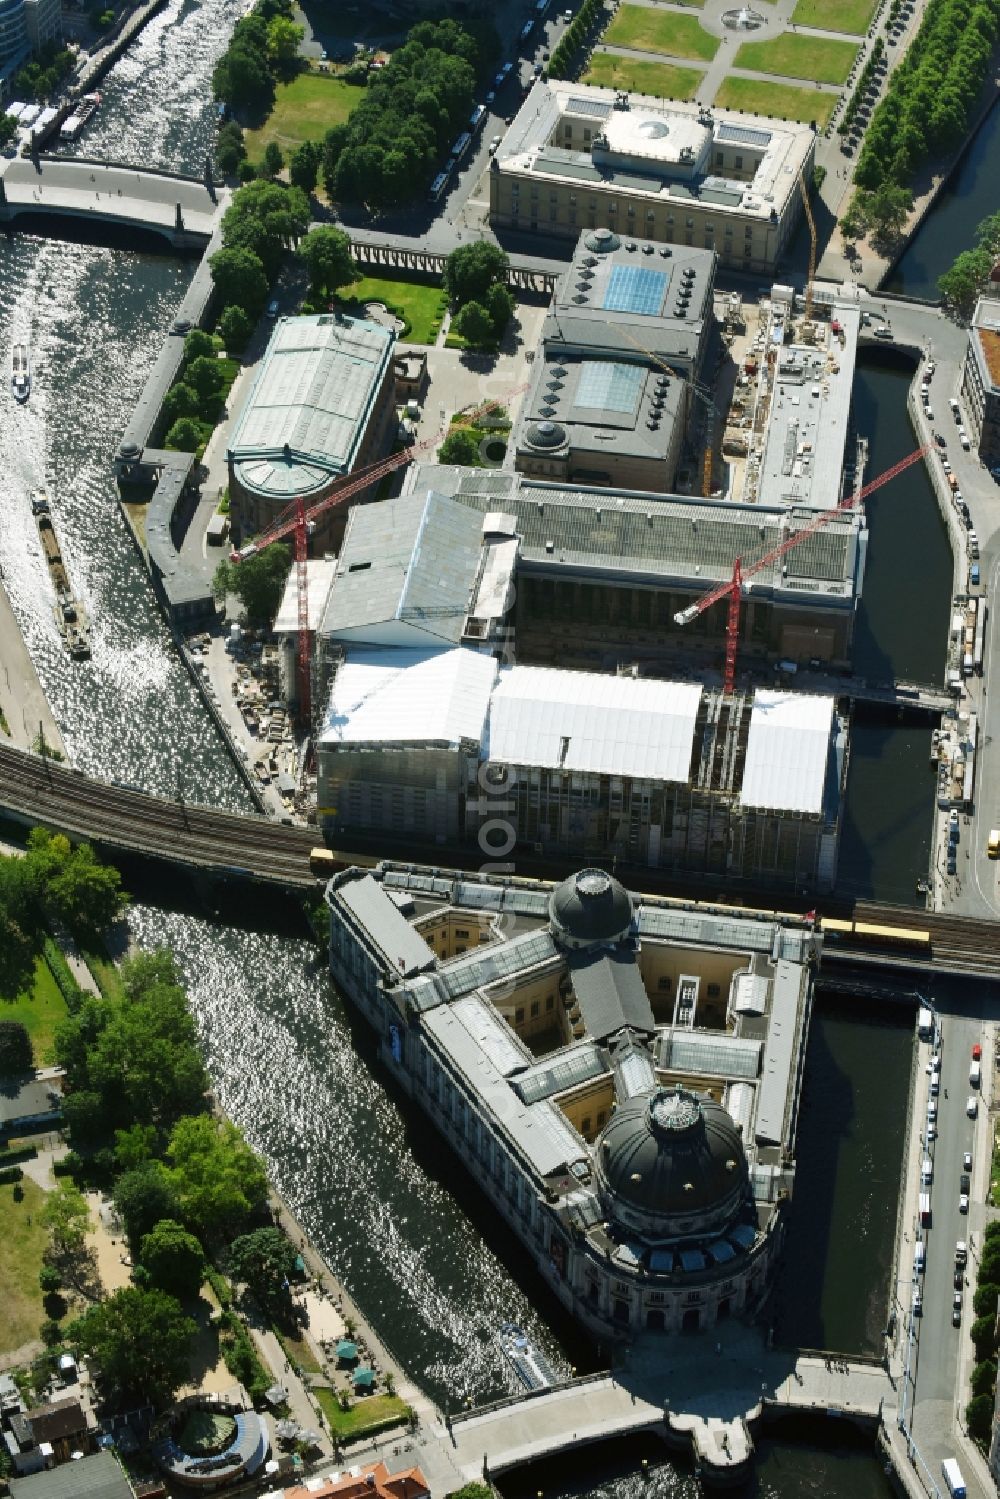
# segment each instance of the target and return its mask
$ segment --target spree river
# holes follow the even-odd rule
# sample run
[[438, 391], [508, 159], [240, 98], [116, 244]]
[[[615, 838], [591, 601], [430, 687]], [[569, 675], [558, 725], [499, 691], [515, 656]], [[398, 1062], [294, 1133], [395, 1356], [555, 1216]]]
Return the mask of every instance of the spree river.
[[[130, 877], [138, 897], [130, 919], [139, 946], [169, 945], [183, 967], [219, 1100], [267, 1158], [277, 1184], [394, 1353], [443, 1408], [504, 1393], [512, 1379], [492, 1337], [498, 1322], [521, 1321], [563, 1367], [587, 1368], [588, 1353], [564, 1322], [545, 1320], [546, 1296], [520, 1248], [461, 1175], [426, 1122], [385, 1086], [369, 1038], [333, 990], [291, 904], [283, 913], [241, 895], [219, 913], [202, 908], [187, 881], [148, 872]], [[13, 338], [30, 338], [36, 382], [30, 404], [16, 411], [6, 399], [0, 430], [0, 565], [34, 660], [74, 759], [86, 769], [153, 789], [240, 808], [247, 796], [171, 646], [117, 508], [111, 461], [128, 415], [190, 275], [190, 266], [175, 259], [21, 236], [0, 239], [0, 362]], [[849, 1212], [853, 1255], [841, 1256], [835, 1235], [812, 1287], [788, 1292], [809, 1302], [831, 1348], [870, 1348], [878, 1323], [887, 1220], [849, 1197], [871, 1160], [870, 1141], [884, 1103], [885, 1074], [905, 1066], [905, 1045], [880, 1034], [886, 1066], [865, 1069], [874, 1034], [869, 1026], [836, 1018], [817, 1029], [803, 1114], [803, 1150], [814, 1151], [818, 1177], [836, 1174], [835, 1213]], [[172, 1], [102, 85], [103, 107], [78, 148], [86, 154], [199, 172], [212, 140], [211, 68], [241, 7], [230, 0]], [[879, 1464], [825, 1433], [762, 1443], [757, 1490], [775, 1499], [841, 1491], [881, 1499], [887, 1492]], [[47, 484], [68, 567], [93, 619], [93, 659], [71, 666], [60, 644], [26, 491]], [[594, 1499], [630, 1499], [635, 1481], [617, 1476], [636, 1459], [634, 1453], [545, 1484], [546, 1493], [593, 1494]], [[864, 376], [893, 422], [905, 421], [896, 373], [874, 369]], [[839, 1114], [835, 1159], [808, 1142], [810, 1109], [819, 1138], [833, 1097]], [[648, 1487], [672, 1496], [694, 1491], [684, 1468], [659, 1465]], [[929, 813], [906, 797], [894, 815], [909, 827], [910, 852]], [[882, 1142], [881, 1170], [891, 1175], [892, 1142]], [[896, 792], [892, 774], [884, 791], [887, 818]]]

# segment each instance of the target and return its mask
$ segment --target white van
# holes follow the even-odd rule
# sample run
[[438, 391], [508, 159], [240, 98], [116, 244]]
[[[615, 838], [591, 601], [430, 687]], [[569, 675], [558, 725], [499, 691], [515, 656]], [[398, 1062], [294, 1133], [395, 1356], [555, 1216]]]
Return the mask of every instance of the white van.
[[926, 1247], [924, 1241], [919, 1241], [916, 1246], [914, 1257], [914, 1275], [918, 1276], [924, 1273], [926, 1265]]
[[957, 1461], [953, 1458], [949, 1458], [942, 1461], [942, 1470], [949, 1492], [953, 1499], [966, 1499], [967, 1491], [965, 1481]]
[[921, 1170], [921, 1185], [928, 1186], [932, 1183], [933, 1177], [933, 1166], [930, 1157], [924, 1157]]
[[969, 1081], [971, 1086], [978, 1089], [981, 1085], [981, 1065], [979, 1061], [975, 1061], [970, 1064]]

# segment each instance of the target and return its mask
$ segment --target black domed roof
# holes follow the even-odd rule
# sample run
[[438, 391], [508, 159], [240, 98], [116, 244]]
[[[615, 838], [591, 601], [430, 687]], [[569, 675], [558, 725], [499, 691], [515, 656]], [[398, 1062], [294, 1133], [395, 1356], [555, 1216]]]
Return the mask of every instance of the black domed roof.
[[718, 1103], [678, 1088], [632, 1098], [614, 1111], [599, 1140], [597, 1150], [598, 1172], [608, 1192], [624, 1211], [623, 1217], [634, 1227], [637, 1219], [648, 1218], [651, 1229], [663, 1233], [665, 1219], [707, 1215], [711, 1220], [740, 1204], [749, 1178], [740, 1135], [730, 1115]]
[[526, 437], [532, 445], [545, 448], [553, 448], [561, 446], [566, 441], [566, 433], [564, 428], [558, 423], [548, 420], [545, 420], [529, 424], [526, 430]]
[[549, 904], [549, 919], [553, 935], [572, 946], [580, 946], [621, 941], [629, 934], [633, 918], [632, 898], [621, 883], [601, 869], [585, 869], [566, 879], [552, 892]]

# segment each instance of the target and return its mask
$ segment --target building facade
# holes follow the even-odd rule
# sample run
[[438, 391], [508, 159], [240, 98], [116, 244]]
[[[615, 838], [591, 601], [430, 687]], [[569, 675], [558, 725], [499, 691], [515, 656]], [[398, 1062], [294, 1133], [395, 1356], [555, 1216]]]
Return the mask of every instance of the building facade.
[[1000, 465], [1000, 299], [985, 296], [978, 302], [969, 332], [961, 387], [975, 444], [984, 463], [994, 468]]
[[0, 0], [0, 105], [11, 98], [10, 82], [30, 55], [30, 51], [25, 0]]
[[[232, 534], [238, 545], [272, 525], [295, 500], [302, 500], [307, 509], [325, 499], [347, 475], [376, 461], [390, 450], [396, 428], [392, 351], [396, 335], [376, 323], [335, 314], [279, 319], [253, 384], [234, 425], [228, 453]], [[343, 534], [348, 509], [335, 507], [319, 518], [311, 535], [313, 550], [337, 549]], [[371, 495], [365, 492], [352, 497], [355, 505]]]
[[643, 1329], [667, 1335], [709, 1329], [727, 1317], [752, 1315], [767, 1292], [783, 1234], [785, 1210], [794, 1179], [794, 1139], [812, 996], [813, 939], [808, 923], [632, 895], [603, 870], [585, 870], [558, 885], [385, 864], [373, 873], [354, 869], [334, 877], [328, 888], [331, 972], [337, 984], [373, 1027], [394, 1081], [418, 1102], [531, 1256], [552, 1295], [593, 1338], [627, 1340]]
[[569, 82], [539, 81], [531, 91], [490, 164], [490, 220], [495, 226], [575, 239], [582, 231], [609, 228], [624, 239], [714, 250], [723, 266], [769, 274], [779, 264], [802, 210], [799, 179], [809, 182], [815, 153], [815, 131], [812, 126], [618, 92]]

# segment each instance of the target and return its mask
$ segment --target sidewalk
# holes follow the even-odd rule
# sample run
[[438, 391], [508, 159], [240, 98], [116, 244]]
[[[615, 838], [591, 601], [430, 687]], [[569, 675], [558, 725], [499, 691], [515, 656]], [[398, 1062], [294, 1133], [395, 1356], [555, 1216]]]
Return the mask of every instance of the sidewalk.
[[7, 726], [7, 735], [0, 726], [0, 743], [8, 740], [16, 748], [30, 749], [41, 727], [46, 743], [66, 755], [66, 749], [5, 590], [0, 579], [0, 709]]

